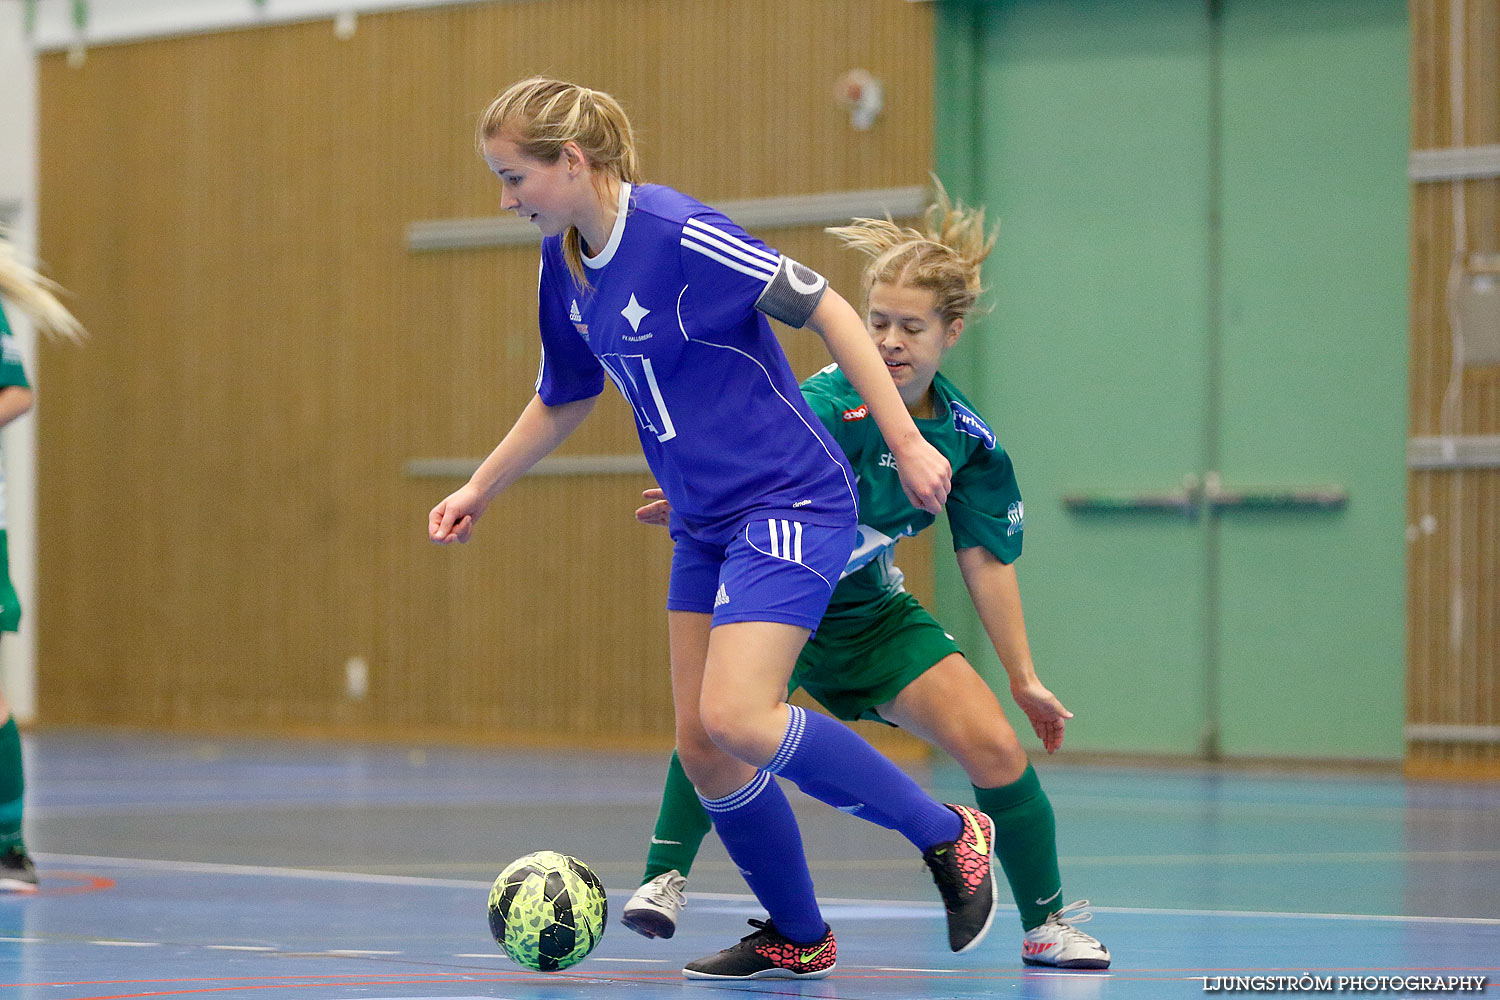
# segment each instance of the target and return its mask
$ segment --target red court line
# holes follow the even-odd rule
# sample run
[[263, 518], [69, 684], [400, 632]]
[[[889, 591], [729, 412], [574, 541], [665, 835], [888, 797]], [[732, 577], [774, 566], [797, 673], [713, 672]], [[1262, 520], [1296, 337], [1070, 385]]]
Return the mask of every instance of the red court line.
[[116, 884], [113, 879], [76, 872], [57, 872], [47, 871], [46, 876], [49, 881], [56, 878], [81, 880], [81, 884], [69, 885], [59, 887], [43, 886], [32, 892], [22, 892], [5, 894], [7, 898], [22, 899], [90, 893], [115, 888]]
[[454, 972], [416, 972], [410, 971], [390, 972], [364, 971], [360, 972], [321, 974], [310, 973], [269, 976], [218, 977], [186, 977], [150, 979], [105, 980], [40, 983], [22, 983], [0, 984], [0, 989], [28, 987], [93, 987], [111, 985], [141, 985], [183, 983], [230, 983], [250, 981], [263, 982], [273, 982], [281, 980], [326, 980], [391, 976], [428, 976], [440, 979], [473, 974]]
[[[208, 994], [218, 992], [238, 992], [248, 989], [279, 990], [325, 988], [331, 984], [325, 982], [278, 984], [273, 983], [257, 986], [241, 985], [140, 992], [76, 997], [71, 1000], [136, 1000], [149, 997]], [[377, 986], [432, 984], [434, 980], [426, 978], [409, 980], [393, 979], [384, 979], [361, 982], [355, 981], [338, 984], [349, 988]], [[481, 979], [459, 981], [477, 983], [506, 981], [501, 979]]]
[[[372, 979], [368, 981], [351, 981], [338, 984], [349, 988], [360, 987], [402, 985], [420, 985], [443, 981], [461, 983], [505, 983], [509, 984], [546, 983], [556, 985], [558, 980], [596, 981], [601, 977], [560, 975], [548, 977], [528, 976], [458, 977], [454, 975], [445, 980], [436, 980], [432, 978], [400, 979]], [[271, 983], [260, 986], [241, 985], [154, 991], [74, 997], [68, 1000], [138, 1000], [149, 997], [208, 994], [218, 992], [241, 991], [248, 989], [283, 990], [315, 988], [325, 988], [332, 984], [325, 982]]]

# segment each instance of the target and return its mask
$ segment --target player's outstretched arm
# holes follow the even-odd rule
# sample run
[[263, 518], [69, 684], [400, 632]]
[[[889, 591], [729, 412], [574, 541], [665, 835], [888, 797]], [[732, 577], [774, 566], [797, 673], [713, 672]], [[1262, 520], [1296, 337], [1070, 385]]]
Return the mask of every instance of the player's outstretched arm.
[[983, 546], [959, 549], [956, 554], [962, 576], [983, 626], [1007, 674], [1012, 697], [1025, 714], [1048, 753], [1053, 753], [1062, 745], [1066, 720], [1074, 717], [1037, 677], [1026, 634], [1015, 565], [1002, 562]]
[[940, 512], [950, 491], [952, 471], [947, 459], [920, 435], [857, 312], [829, 287], [806, 324], [824, 340], [832, 357], [867, 405], [896, 461], [898, 474], [907, 497], [913, 505], [935, 515]]
[[479, 467], [468, 482], [433, 508], [429, 515], [429, 538], [441, 545], [467, 541], [475, 522], [494, 498], [565, 440], [587, 417], [598, 400], [597, 396], [549, 407], [538, 396], [532, 399], [505, 437]]

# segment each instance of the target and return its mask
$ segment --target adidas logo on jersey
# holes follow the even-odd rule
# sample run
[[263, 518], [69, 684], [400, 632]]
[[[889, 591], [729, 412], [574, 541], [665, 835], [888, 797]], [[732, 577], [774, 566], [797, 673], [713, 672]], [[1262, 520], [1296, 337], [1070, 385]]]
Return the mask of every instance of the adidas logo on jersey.
[[570, 321], [574, 323], [582, 323], [581, 313], [576, 299], [571, 301], [570, 314]]
[[730, 599], [723, 584], [721, 583], [716, 594], [713, 605], [715, 609], [728, 603]]
[[842, 415], [842, 419], [847, 422], [851, 422], [865, 419], [868, 414], [868, 405], [862, 405], [858, 407], [843, 411]]

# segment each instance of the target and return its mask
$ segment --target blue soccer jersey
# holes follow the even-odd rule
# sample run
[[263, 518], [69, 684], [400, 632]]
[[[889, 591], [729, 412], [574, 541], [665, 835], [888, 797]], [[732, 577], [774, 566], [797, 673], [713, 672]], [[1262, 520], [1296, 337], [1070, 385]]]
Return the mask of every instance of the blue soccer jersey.
[[606, 374], [632, 406], [645, 457], [678, 518], [695, 534], [708, 538], [731, 530], [751, 512], [783, 512], [809, 524], [855, 524], [858, 491], [846, 458], [807, 404], [764, 314], [801, 326], [827, 285], [821, 277], [770, 249], [716, 211], [663, 185], [622, 185], [619, 214], [607, 244], [585, 263], [588, 288], [580, 288], [567, 268], [558, 236], [543, 241], [539, 289], [539, 315], [543, 354], [536, 390], [544, 404], [557, 405], [598, 395]]

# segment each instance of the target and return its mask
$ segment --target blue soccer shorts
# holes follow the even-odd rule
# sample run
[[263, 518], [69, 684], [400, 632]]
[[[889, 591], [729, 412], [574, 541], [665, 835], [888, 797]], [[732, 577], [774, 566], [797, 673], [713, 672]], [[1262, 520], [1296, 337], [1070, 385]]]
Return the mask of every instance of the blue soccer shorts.
[[691, 535], [678, 522], [673, 525], [674, 545], [667, 606], [669, 610], [712, 613], [714, 626], [742, 621], [768, 621], [797, 625], [815, 632], [858, 536], [855, 526], [830, 527], [773, 515], [756, 515], [742, 523], [726, 544], [717, 544]]

